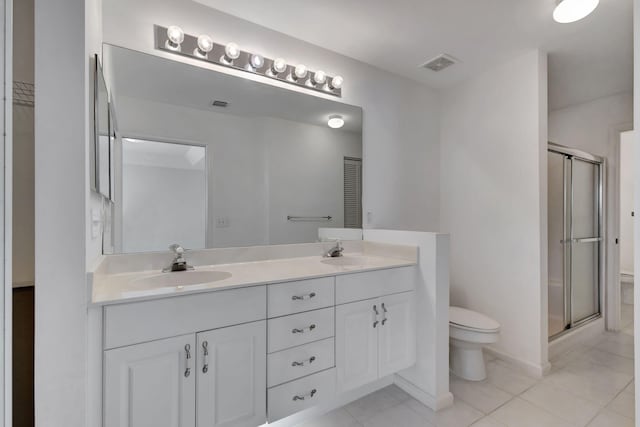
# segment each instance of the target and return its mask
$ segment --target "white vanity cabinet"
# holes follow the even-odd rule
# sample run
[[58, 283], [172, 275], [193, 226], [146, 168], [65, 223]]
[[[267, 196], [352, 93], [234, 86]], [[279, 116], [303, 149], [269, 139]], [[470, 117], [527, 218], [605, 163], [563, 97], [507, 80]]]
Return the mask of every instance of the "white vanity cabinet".
[[254, 427], [283, 418], [305, 409], [325, 403], [340, 393], [360, 387], [415, 364], [415, 346], [414, 267], [400, 267], [381, 270], [332, 276], [105, 306], [103, 310], [103, 427]]

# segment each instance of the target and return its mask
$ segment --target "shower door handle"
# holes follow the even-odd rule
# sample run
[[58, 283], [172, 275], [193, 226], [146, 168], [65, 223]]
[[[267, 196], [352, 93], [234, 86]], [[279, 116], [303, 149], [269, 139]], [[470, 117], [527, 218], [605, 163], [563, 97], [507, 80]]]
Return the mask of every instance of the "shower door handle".
[[598, 242], [602, 241], [602, 237], [593, 237], [589, 238], [579, 238], [573, 239], [573, 243], [591, 243]]
[[577, 238], [561, 240], [560, 243], [564, 244], [567, 243], [591, 243], [598, 242], [602, 241], [602, 237], [593, 237], [589, 238]]

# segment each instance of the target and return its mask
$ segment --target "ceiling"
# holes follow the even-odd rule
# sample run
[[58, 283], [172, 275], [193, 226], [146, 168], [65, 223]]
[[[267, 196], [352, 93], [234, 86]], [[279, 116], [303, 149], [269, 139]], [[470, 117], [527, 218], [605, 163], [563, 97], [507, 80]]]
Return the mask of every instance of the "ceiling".
[[[529, 49], [540, 48], [549, 52], [549, 109], [555, 109], [619, 92], [632, 90], [633, 58], [633, 0], [602, 0], [594, 13], [581, 21], [570, 24], [557, 24], [551, 19], [556, 0], [324, 0], [304, 7], [299, 0], [194, 0], [210, 7], [356, 59], [436, 88], [447, 88]], [[438, 73], [418, 67], [441, 53], [448, 53], [462, 62]]]
[[[345, 121], [342, 131], [361, 133], [362, 127], [362, 112], [361, 108], [330, 100], [284, 89], [223, 73], [213, 72], [208, 69], [111, 45], [104, 45], [104, 66], [108, 81], [107, 84], [115, 99], [116, 109], [118, 97], [127, 97], [191, 108], [218, 113], [257, 117], [270, 117], [327, 127], [329, 115], [341, 115]], [[228, 101], [228, 106], [224, 108], [211, 106], [214, 100]]]

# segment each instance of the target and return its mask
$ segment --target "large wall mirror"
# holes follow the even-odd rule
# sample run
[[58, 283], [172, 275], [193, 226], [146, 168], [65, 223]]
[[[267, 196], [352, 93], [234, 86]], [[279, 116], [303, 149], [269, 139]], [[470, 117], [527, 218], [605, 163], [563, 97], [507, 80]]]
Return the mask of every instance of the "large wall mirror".
[[[321, 227], [362, 228], [362, 110], [358, 107], [115, 46], [105, 44], [103, 53], [105, 74], [117, 120], [116, 138], [112, 152], [111, 172], [115, 195], [111, 208], [112, 225], [105, 239], [105, 253], [122, 253], [166, 250], [170, 243], [179, 243], [191, 249], [315, 242]], [[341, 128], [328, 127], [329, 119], [337, 117], [345, 122]]]

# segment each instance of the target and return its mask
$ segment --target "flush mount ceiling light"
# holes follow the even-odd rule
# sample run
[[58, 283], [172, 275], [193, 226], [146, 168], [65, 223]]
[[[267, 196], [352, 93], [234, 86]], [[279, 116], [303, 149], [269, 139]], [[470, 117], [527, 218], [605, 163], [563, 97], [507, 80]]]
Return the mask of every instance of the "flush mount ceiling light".
[[334, 129], [338, 129], [343, 127], [344, 125], [344, 119], [339, 115], [330, 115], [327, 123], [330, 128]]
[[578, 21], [584, 18], [593, 12], [599, 4], [599, 0], [560, 0], [557, 5], [553, 13], [553, 19], [559, 23], [570, 23]]
[[155, 48], [162, 51], [221, 66], [227, 67], [276, 80], [341, 98], [344, 81], [342, 76], [337, 75], [332, 77], [321, 70], [316, 71], [310, 70], [305, 64], [290, 65], [281, 57], [272, 58], [266, 57], [257, 52], [246, 51], [241, 49], [237, 44], [232, 42], [225, 44], [216, 43], [206, 34], [201, 34], [197, 36], [185, 34], [181, 28], [173, 25], [168, 27], [154, 25]]

